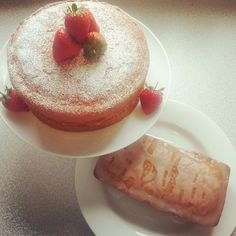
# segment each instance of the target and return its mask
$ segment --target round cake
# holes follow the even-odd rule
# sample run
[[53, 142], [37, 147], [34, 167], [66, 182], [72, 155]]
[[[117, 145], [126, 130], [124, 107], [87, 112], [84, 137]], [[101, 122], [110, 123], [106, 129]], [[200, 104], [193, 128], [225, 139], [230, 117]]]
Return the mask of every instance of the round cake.
[[119, 121], [131, 113], [136, 106], [139, 100], [139, 95], [144, 85], [149, 65], [149, 55], [147, 43], [144, 35], [138, 24], [127, 14], [118, 7], [105, 3], [88, 1], [76, 4], [82, 4], [91, 11], [107, 43], [107, 49], [104, 55], [100, 57], [98, 61], [93, 63], [87, 63], [83, 55], [81, 54], [73, 59], [60, 63], [55, 62], [52, 51], [52, 47], [55, 33], [59, 28], [64, 26], [65, 12], [67, 8], [73, 2], [58, 2], [47, 5], [34, 13], [20, 24], [8, 44], [8, 51], [7, 53], [9, 74], [12, 85], [27, 104], [35, 116], [45, 123], [55, 128], [70, 131], [85, 131], [94, 130], [106, 127]]

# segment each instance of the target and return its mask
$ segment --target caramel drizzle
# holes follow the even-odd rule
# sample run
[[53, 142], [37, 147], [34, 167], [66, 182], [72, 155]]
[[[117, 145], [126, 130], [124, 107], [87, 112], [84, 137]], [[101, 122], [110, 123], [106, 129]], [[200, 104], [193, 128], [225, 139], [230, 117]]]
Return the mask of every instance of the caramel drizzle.
[[178, 167], [180, 160], [180, 158], [179, 158], [175, 160], [174, 164], [171, 169], [170, 173], [170, 177], [168, 182], [166, 186], [163, 190], [162, 197], [165, 197], [171, 194], [173, 191], [175, 187], [176, 183], [176, 178], [178, 175], [179, 174]]
[[108, 168], [107, 167], [106, 171], [110, 178], [114, 179], [115, 180], [120, 181], [123, 177], [127, 171], [127, 168], [122, 169], [120, 172], [121, 173], [116, 173], [111, 170]]
[[144, 185], [153, 181], [157, 178], [157, 171], [155, 167], [149, 160], [145, 160], [143, 163], [143, 171], [140, 179], [141, 181], [141, 186], [145, 186]]
[[134, 179], [135, 181], [134, 177], [130, 176], [128, 178], [123, 181], [125, 185], [127, 191], [128, 190], [134, 185]]
[[151, 195], [155, 195], [155, 193], [153, 189], [147, 185], [148, 186], [143, 186], [143, 190], [148, 194]]
[[152, 140], [151, 143], [147, 149], [147, 151], [151, 156], [156, 148], [157, 144], [155, 140]]
[[168, 170], [165, 170], [162, 178], [162, 186], [163, 188], [166, 184], [166, 179], [168, 175]]

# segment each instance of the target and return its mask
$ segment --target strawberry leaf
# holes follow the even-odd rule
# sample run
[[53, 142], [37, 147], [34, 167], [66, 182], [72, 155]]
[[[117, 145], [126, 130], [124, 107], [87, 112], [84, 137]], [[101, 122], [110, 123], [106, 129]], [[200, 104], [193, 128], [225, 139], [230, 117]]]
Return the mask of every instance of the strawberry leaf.
[[1, 97], [0, 98], [0, 102], [4, 102], [6, 100], [10, 98], [10, 93], [12, 92], [12, 88], [8, 88], [6, 85], [5, 92], [6, 93], [0, 92]]
[[162, 96], [163, 94], [163, 92], [165, 88], [163, 87], [159, 89], [157, 89], [158, 83], [160, 82], [157, 82], [155, 86], [156, 87], [150, 86], [146, 83], [145, 82], [144, 88], [154, 91], [161, 94]]
[[0, 102], [4, 101], [6, 99], [6, 95], [4, 93], [0, 92], [1, 97], [0, 98]]

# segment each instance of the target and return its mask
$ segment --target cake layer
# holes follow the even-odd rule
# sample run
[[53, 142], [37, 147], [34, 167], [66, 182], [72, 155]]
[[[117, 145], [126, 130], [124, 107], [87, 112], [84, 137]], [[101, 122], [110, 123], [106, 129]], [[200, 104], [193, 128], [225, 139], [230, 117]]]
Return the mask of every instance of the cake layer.
[[138, 103], [138, 96], [144, 84], [148, 69], [149, 63], [149, 56], [147, 44], [143, 33], [133, 19], [117, 7], [106, 3], [89, 2], [78, 3], [88, 7], [93, 14], [100, 28], [101, 33], [105, 38], [107, 42], [107, 49], [104, 55], [95, 63], [90, 63], [86, 62], [82, 54], [72, 60], [68, 60], [58, 65], [53, 59], [52, 46], [55, 33], [59, 28], [64, 26], [65, 11], [72, 2], [59, 2], [47, 5], [34, 13], [28, 18], [21, 23], [9, 41], [8, 50], [8, 64], [10, 79], [14, 87], [23, 98], [36, 116], [46, 123], [60, 129], [75, 131], [86, 130], [91, 130], [105, 127], [120, 120], [129, 114]]

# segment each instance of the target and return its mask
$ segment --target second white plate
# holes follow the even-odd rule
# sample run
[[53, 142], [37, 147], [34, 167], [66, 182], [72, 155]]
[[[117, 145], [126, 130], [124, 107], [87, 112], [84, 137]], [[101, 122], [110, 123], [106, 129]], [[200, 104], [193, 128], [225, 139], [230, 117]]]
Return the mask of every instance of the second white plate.
[[168, 235], [175, 236], [179, 235], [184, 236], [228, 236], [232, 231], [236, 223], [235, 219], [236, 197], [236, 166], [235, 162], [236, 152], [226, 136], [220, 128], [212, 121], [202, 113], [186, 105], [177, 102], [169, 101], [158, 122], [152, 127], [148, 133], [155, 136], [170, 141], [176, 146], [180, 146], [187, 149], [204, 153], [218, 160], [225, 162], [231, 167], [231, 171], [227, 195], [223, 212], [219, 224], [213, 228], [203, 227], [191, 223], [178, 221], [168, 214], [163, 213], [153, 209], [149, 206], [134, 200], [128, 197], [124, 194], [99, 182], [93, 175], [93, 171], [96, 159], [83, 159], [77, 160], [76, 167], [75, 185], [78, 201], [83, 214], [89, 225], [97, 236], [118, 236], [122, 235], [129, 236], [155, 236]]

